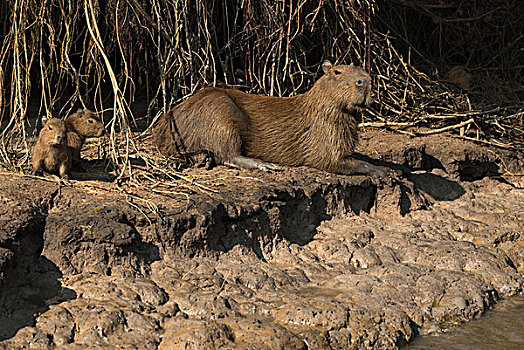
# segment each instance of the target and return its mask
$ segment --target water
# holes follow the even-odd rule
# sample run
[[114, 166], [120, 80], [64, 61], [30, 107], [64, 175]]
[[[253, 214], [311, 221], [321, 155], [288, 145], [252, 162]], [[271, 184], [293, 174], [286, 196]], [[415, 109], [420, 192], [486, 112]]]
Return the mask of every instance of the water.
[[479, 319], [471, 321], [447, 332], [443, 334], [425, 336], [416, 338], [406, 349], [409, 350], [427, 350], [431, 349], [462, 350], [524, 350], [524, 296], [511, 298], [501, 302]]

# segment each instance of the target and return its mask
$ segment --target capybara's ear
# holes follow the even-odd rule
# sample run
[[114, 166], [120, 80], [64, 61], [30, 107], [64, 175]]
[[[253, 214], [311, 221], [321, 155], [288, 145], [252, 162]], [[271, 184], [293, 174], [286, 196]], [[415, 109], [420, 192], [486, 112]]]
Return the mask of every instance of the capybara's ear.
[[328, 74], [331, 70], [333, 68], [333, 64], [328, 60], [325, 60], [322, 65], [323, 72], [326, 74]]
[[48, 115], [44, 114], [45, 115], [42, 115], [41, 119], [42, 121], [42, 125], [45, 125], [50, 118]]

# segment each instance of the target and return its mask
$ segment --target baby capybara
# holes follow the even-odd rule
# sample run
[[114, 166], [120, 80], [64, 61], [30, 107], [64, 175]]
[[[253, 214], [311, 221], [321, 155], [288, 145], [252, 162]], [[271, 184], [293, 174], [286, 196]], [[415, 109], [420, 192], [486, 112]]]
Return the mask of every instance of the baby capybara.
[[291, 166], [305, 165], [332, 172], [351, 175], [356, 174], [370, 175], [376, 180], [388, 178], [394, 174], [390, 169], [373, 165], [367, 162], [352, 158], [358, 135], [358, 125], [357, 118], [363, 107], [371, 102], [371, 77], [362, 69], [352, 65], [333, 65], [326, 60], [322, 67], [325, 74], [305, 93], [290, 97], [272, 97], [248, 94], [237, 90], [220, 88], [204, 88], [160, 117], [153, 133], [155, 145], [164, 155], [191, 153], [202, 151], [211, 151], [218, 162], [244, 168], [275, 169], [274, 163]]
[[67, 145], [67, 137], [66, 126], [63, 120], [56, 118], [43, 119], [44, 125], [39, 136], [33, 152], [33, 175], [41, 175], [45, 171], [51, 173], [59, 174], [63, 178], [69, 178], [69, 171], [71, 167], [72, 157], [71, 151]]
[[86, 138], [95, 137], [99, 137], [103, 135], [105, 131], [104, 126], [97, 114], [89, 110], [85, 110], [79, 109], [78, 111], [72, 114], [65, 119], [65, 122], [67, 130], [68, 146], [70, 147], [73, 157], [73, 162], [76, 167], [81, 168], [81, 159], [80, 152]]

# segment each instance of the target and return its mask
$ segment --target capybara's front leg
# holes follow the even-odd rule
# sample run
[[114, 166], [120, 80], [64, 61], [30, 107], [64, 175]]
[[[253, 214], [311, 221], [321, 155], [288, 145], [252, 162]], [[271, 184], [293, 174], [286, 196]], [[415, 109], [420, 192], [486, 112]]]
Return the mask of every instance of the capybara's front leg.
[[341, 160], [339, 164], [339, 172], [348, 175], [365, 175], [369, 176], [373, 179], [375, 183], [379, 184], [386, 183], [390, 185], [394, 182], [392, 181], [398, 179], [400, 175], [395, 170], [385, 167], [377, 166], [365, 161], [347, 157]]
[[253, 158], [246, 157], [242, 156], [237, 156], [229, 160], [224, 162], [224, 166], [225, 165], [231, 166], [236, 168], [255, 169], [266, 170], [264, 171], [271, 170], [283, 170], [280, 166]]
[[65, 162], [61, 164], [59, 170], [60, 177], [64, 179], [69, 179], [69, 168], [66, 163], [67, 162]]
[[33, 166], [33, 172], [32, 174], [36, 176], [40, 176], [43, 175], [43, 170], [44, 172], [45, 166], [44, 159], [39, 159], [41, 160], [36, 161]]

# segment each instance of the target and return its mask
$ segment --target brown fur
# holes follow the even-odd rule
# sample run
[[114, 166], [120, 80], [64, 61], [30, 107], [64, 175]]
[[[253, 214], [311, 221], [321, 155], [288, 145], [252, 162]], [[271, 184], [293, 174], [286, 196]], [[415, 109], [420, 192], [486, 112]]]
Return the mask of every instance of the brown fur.
[[97, 115], [93, 111], [79, 109], [77, 112], [69, 116], [65, 119], [65, 123], [67, 130], [68, 145], [72, 151], [74, 164], [80, 163], [81, 159], [80, 152], [86, 138], [93, 137], [99, 137], [103, 135], [105, 131], [103, 123]]
[[38, 139], [33, 151], [33, 174], [38, 175], [45, 171], [58, 174], [64, 178], [68, 178], [71, 166], [72, 156], [71, 150], [67, 147], [67, 136], [65, 122], [57, 118], [51, 118], [46, 121], [44, 126], [40, 132]]
[[308, 92], [292, 97], [272, 97], [247, 94], [236, 90], [219, 88], [204, 88], [160, 118], [154, 130], [154, 140], [159, 150], [165, 155], [180, 154], [209, 150], [217, 157], [217, 161], [249, 168], [271, 168], [266, 162], [292, 166], [305, 165], [337, 173], [354, 174], [366, 174], [381, 178], [387, 174], [384, 168], [374, 166], [368, 163], [350, 158], [357, 141], [357, 116], [362, 106], [370, 103], [371, 78], [365, 71], [352, 65], [344, 65], [334, 66], [326, 61], [323, 66], [325, 75], [318, 80]]

